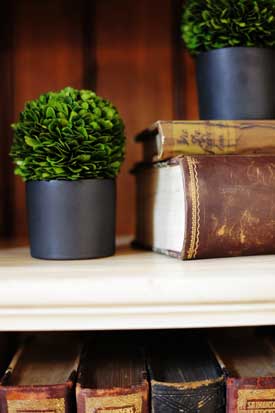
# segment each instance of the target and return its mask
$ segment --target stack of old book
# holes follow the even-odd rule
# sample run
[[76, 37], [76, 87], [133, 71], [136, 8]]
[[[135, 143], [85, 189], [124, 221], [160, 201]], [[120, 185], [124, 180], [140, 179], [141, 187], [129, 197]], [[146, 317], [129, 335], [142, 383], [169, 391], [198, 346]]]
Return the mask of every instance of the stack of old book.
[[275, 121], [259, 121], [158, 121], [150, 128], [139, 134], [136, 139], [143, 144], [143, 161], [134, 168], [137, 185], [137, 219], [136, 244], [163, 253], [183, 259], [238, 256], [275, 253]]
[[[178, 412], [201, 413], [250, 413], [273, 413], [275, 409], [275, 341], [271, 334], [256, 333], [251, 330], [232, 333], [228, 331], [206, 333], [182, 331], [137, 333], [95, 333], [88, 337], [70, 334], [40, 334], [24, 340], [15, 353], [7, 358], [8, 351], [0, 353], [0, 365], [1, 373], [7, 368], [1, 379], [0, 388], [0, 401], [1, 413], [150, 413], [171, 413]], [[0, 337], [0, 348], [4, 349]]]

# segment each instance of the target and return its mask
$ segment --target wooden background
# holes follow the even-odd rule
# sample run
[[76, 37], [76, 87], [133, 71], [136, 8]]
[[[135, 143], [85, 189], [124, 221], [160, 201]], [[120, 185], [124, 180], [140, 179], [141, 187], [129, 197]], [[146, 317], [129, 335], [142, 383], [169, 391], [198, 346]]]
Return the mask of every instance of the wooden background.
[[100, 95], [113, 101], [125, 121], [127, 138], [127, 156], [118, 180], [118, 196], [117, 231], [118, 235], [130, 235], [134, 233], [135, 213], [134, 179], [128, 172], [134, 163], [140, 159], [141, 152], [139, 146], [133, 142], [133, 136], [139, 131], [158, 119], [194, 119], [198, 117], [194, 70], [194, 63], [183, 48], [179, 29], [182, 1], [176, 0], [140, 0], [136, 2], [125, 0], [46, 0], [5, 0], [1, 3], [3, 16], [0, 29], [0, 65], [1, 69], [0, 128], [0, 238], [11, 238], [24, 239], [27, 233], [25, 211], [25, 189], [21, 179], [13, 175], [13, 167], [8, 155], [12, 137], [9, 125], [16, 120], [26, 100], [35, 98], [42, 92], [59, 89], [68, 85], [78, 88], [92, 88]]

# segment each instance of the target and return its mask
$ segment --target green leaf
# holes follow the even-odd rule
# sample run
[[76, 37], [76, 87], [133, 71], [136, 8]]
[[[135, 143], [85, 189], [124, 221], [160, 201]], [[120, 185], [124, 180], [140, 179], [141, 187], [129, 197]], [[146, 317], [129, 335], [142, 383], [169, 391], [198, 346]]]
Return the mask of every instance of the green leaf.
[[114, 168], [119, 168], [120, 166], [120, 162], [116, 161], [112, 163], [111, 162], [111, 166]]
[[81, 99], [84, 101], [89, 100], [91, 97], [91, 92], [89, 91], [85, 91], [81, 92]]
[[90, 109], [89, 108], [89, 104], [88, 103], [84, 101], [81, 105], [82, 108], [86, 110]]
[[104, 110], [105, 115], [107, 119], [112, 120], [115, 114], [115, 110], [112, 108], [108, 108]]
[[31, 138], [32, 137], [26, 136], [25, 135], [25, 140], [26, 144], [32, 147], [32, 148], [36, 148], [39, 144], [36, 140]]
[[275, 43], [275, 0], [270, 0], [186, 0], [182, 10], [181, 34], [187, 48], [191, 54], [196, 55], [202, 52], [222, 47], [235, 46], [274, 47]]
[[55, 173], [60, 174], [64, 174], [65, 171], [64, 170], [62, 167], [55, 167], [53, 168]]
[[89, 161], [91, 159], [91, 155], [87, 154], [80, 154], [82, 155], [78, 155], [77, 158], [79, 160], [85, 162]]
[[101, 117], [102, 116], [102, 112], [100, 108], [98, 107], [97, 106], [94, 110], [95, 115], [97, 115], [97, 117]]
[[246, 27], [246, 23], [244, 22], [236, 22], [237, 25], [241, 27]]
[[203, 10], [202, 12], [202, 16], [204, 20], [208, 20], [210, 16], [209, 12], [207, 10]]
[[69, 118], [69, 121], [72, 121], [72, 119], [77, 117], [78, 116], [76, 112], [72, 110]]
[[49, 118], [54, 118], [56, 117], [55, 112], [53, 107], [48, 107], [46, 111], [46, 117]]
[[82, 136], [88, 139], [88, 134], [86, 129], [84, 128], [86, 127], [80, 127], [78, 128], [79, 132], [83, 135]]
[[72, 180], [94, 178], [98, 179], [107, 178], [114, 178], [118, 173], [124, 157], [125, 138], [124, 133], [124, 125], [116, 109], [110, 102], [97, 96], [94, 92], [85, 90], [78, 90], [68, 87], [57, 92], [48, 92], [31, 101], [26, 103], [24, 110], [19, 115], [19, 121], [11, 125], [14, 135], [13, 141], [10, 153], [15, 164], [15, 173], [22, 177], [23, 181], [59, 179]]

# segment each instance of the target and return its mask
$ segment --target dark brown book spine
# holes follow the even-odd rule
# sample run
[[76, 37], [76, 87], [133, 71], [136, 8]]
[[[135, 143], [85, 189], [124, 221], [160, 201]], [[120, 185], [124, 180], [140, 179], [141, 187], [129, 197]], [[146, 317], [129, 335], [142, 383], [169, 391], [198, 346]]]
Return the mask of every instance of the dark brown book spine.
[[181, 258], [186, 259], [248, 255], [275, 253], [275, 233], [274, 229], [275, 215], [275, 156], [261, 155], [241, 156], [236, 155], [232, 156], [190, 156], [175, 158], [174, 162], [182, 164], [187, 206], [185, 240]]
[[202, 413], [224, 413], [225, 397], [224, 380], [221, 378], [217, 380], [180, 384], [173, 384], [156, 382], [153, 380], [151, 381], [152, 397], [151, 404], [152, 402], [152, 411], [155, 413], [174, 413], [179, 412]]
[[148, 395], [149, 391], [148, 384], [145, 380], [141, 386], [133, 386], [127, 389], [123, 388], [117, 388], [105, 390], [96, 390], [81, 388], [77, 383], [77, 409], [78, 413], [148, 413]]
[[228, 378], [226, 383], [227, 387], [226, 393], [227, 397], [226, 408], [227, 413], [275, 413], [275, 378], [269, 377], [262, 377], [257, 378], [243, 378], [239, 379], [235, 378]]
[[0, 386], [0, 409], [1, 413], [75, 413], [75, 387], [72, 381], [69, 381], [65, 384], [48, 386]]

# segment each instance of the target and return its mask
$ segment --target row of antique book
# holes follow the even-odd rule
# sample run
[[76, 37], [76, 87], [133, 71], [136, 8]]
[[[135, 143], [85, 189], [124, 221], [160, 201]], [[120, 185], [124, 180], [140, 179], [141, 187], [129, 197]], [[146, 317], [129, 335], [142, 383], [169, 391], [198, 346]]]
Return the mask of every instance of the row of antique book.
[[0, 344], [1, 377], [0, 390], [0, 413], [132, 413], [172, 413], [177, 412], [200, 413], [232, 412], [245, 413], [275, 413], [275, 338], [272, 330], [234, 329], [224, 329], [206, 332], [190, 331], [122, 332], [74, 333], [43, 333], [32, 335], [15, 336], [8, 334], [2, 334]]
[[132, 170], [136, 177], [137, 195], [137, 219], [136, 244], [163, 253], [182, 259], [207, 258], [275, 253], [275, 120], [249, 121], [159, 121], [136, 137], [137, 141], [142, 143], [143, 151], [143, 161]]

